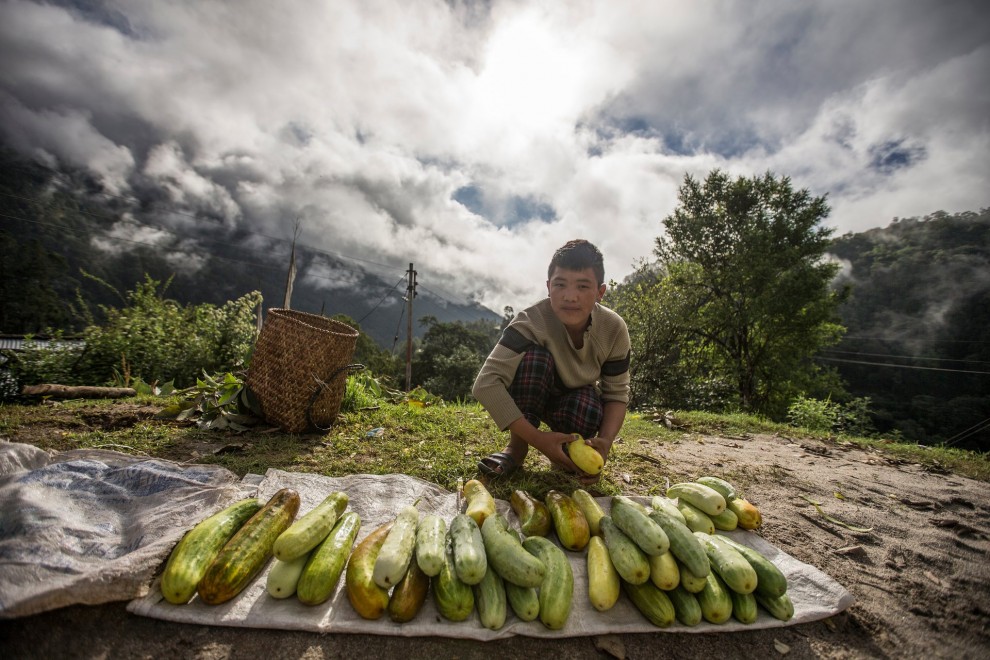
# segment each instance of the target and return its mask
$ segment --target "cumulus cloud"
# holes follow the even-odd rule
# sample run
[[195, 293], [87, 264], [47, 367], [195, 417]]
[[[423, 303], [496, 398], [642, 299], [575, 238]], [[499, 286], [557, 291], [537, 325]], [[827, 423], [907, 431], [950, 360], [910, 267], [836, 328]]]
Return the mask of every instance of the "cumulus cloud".
[[[302, 243], [392, 279], [414, 261], [422, 284], [444, 298], [520, 307], [545, 295], [546, 264], [554, 249], [574, 236], [591, 239], [605, 251], [608, 276], [620, 280], [650, 252], [685, 174], [703, 176], [714, 167], [749, 176], [771, 169], [831, 199], [831, 223], [844, 232], [888, 223], [891, 217], [981, 208], [988, 175], [988, 93], [981, 80], [990, 63], [990, 32], [979, 1], [855, 2], [644, 3], [627, 0], [528, 3], [521, 0], [348, 0], [330, 3], [218, 2], [170, 3], [7, 0], [0, 8], [0, 129], [8, 145], [39, 158], [87, 169], [113, 194], [155, 199], [156, 221], [187, 235], [204, 221], [280, 260], [297, 222]], [[367, 278], [334, 272], [327, 263], [309, 263], [300, 273], [320, 286], [366, 286]]]

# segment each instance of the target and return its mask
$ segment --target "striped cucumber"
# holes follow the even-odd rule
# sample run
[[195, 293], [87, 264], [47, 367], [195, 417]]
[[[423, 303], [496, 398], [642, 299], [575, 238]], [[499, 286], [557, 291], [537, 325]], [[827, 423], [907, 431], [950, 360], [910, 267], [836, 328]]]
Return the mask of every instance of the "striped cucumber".
[[196, 592], [197, 585], [205, 574], [207, 569], [223, 547], [244, 523], [261, 508], [261, 503], [255, 498], [249, 498], [235, 503], [201, 521], [183, 536], [171, 552], [160, 581], [160, 588], [165, 599], [172, 604], [183, 604], [189, 601]]
[[275, 539], [293, 522], [300, 505], [300, 495], [293, 489], [283, 488], [275, 493], [264, 506], [247, 521], [224, 546], [209, 567], [197, 587], [198, 596], [206, 604], [215, 605], [225, 602], [235, 597], [255, 578], [272, 556]]

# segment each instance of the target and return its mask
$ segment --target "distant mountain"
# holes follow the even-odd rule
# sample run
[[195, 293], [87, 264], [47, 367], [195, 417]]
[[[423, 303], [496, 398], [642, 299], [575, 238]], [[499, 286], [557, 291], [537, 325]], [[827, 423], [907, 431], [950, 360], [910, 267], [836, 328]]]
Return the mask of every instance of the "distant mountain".
[[900, 431], [905, 438], [926, 444], [945, 442], [953, 446], [990, 449], [990, 209], [951, 215], [941, 211], [922, 218], [895, 219], [889, 226], [836, 238], [830, 252], [844, 267], [836, 283], [851, 287], [851, 296], [839, 311], [848, 333], [842, 343], [822, 354], [822, 362], [837, 367], [852, 394], [871, 397], [880, 429]]
[[[82, 172], [53, 170], [24, 160], [5, 150], [0, 155], [0, 333], [39, 333], [48, 327], [79, 330], [83, 324], [76, 301], [77, 288], [90, 306], [120, 306], [121, 300], [111, 291], [128, 292], [147, 275], [162, 282], [171, 280], [166, 295], [184, 304], [222, 303], [258, 289], [262, 293], [267, 308], [283, 306], [291, 242], [226, 227], [215, 217], [173, 217], [182, 213], [151, 199], [138, 201], [106, 195]], [[299, 246], [297, 250], [297, 272], [291, 300], [292, 309], [328, 315], [345, 314], [358, 321], [361, 329], [385, 349], [406, 338], [406, 279], [401, 269], [387, 274], [373, 271], [360, 262]], [[424, 333], [418, 321], [428, 315], [442, 322], [488, 320], [497, 325], [502, 316], [480, 305], [448, 300], [435, 292], [443, 288], [420, 277], [413, 305], [414, 336]]]

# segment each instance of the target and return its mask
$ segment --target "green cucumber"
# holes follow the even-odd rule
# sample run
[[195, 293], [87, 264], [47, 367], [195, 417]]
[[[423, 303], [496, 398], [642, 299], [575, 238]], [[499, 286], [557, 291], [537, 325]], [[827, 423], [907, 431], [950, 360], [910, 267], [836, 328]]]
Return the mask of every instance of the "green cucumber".
[[721, 538], [737, 550], [750, 563], [757, 575], [757, 584], [756, 591], [770, 597], [779, 597], [787, 591], [787, 580], [782, 571], [758, 551], [742, 544], [726, 536]]
[[421, 517], [417, 530], [416, 539], [415, 557], [419, 567], [428, 577], [433, 577], [440, 573], [444, 560], [444, 549], [446, 534], [446, 522], [437, 515], [427, 514]]
[[161, 592], [167, 601], [174, 604], [183, 604], [189, 601], [196, 592], [196, 588], [208, 568], [223, 547], [245, 522], [261, 509], [261, 503], [255, 498], [249, 498], [235, 503], [201, 521], [185, 534], [172, 550], [161, 578], [160, 585]]
[[574, 586], [573, 572], [569, 561], [563, 550], [545, 537], [533, 536], [523, 541], [524, 548], [541, 560], [546, 568], [544, 579], [539, 589], [539, 617], [544, 626], [551, 630], [559, 630], [565, 626], [571, 610]]
[[669, 541], [664, 531], [647, 513], [645, 508], [624, 496], [614, 496], [612, 500], [610, 515], [615, 524], [640, 547], [647, 556], [660, 556], [669, 550]]
[[504, 586], [509, 605], [518, 618], [524, 621], [533, 621], [539, 616], [539, 599], [538, 590], [533, 587], [523, 587], [504, 580]]
[[487, 570], [487, 558], [484, 543], [480, 529], [474, 519], [465, 512], [454, 516], [450, 524], [449, 535], [452, 541], [453, 554], [455, 569], [460, 580], [468, 585], [474, 585], [479, 583]]
[[457, 575], [454, 559], [453, 541], [449, 530], [445, 547], [445, 561], [440, 573], [430, 580], [435, 604], [440, 614], [446, 619], [457, 622], [466, 620], [474, 610], [475, 605], [473, 591], [470, 585], [465, 584]]
[[537, 587], [543, 582], [545, 567], [539, 559], [525, 550], [514, 530], [509, 530], [507, 522], [501, 514], [487, 516], [482, 526], [481, 533], [487, 558], [488, 567], [494, 569], [504, 580], [523, 587]]
[[706, 485], [695, 482], [682, 482], [669, 487], [666, 492], [667, 498], [677, 498], [680, 503], [686, 502], [694, 506], [710, 516], [720, 514], [726, 508], [726, 500], [721, 493]]
[[777, 597], [768, 596], [759, 592], [755, 592], [755, 597], [759, 605], [765, 609], [775, 618], [782, 621], [788, 621], [794, 616], [794, 606], [787, 592]]
[[729, 482], [716, 476], [703, 476], [696, 479], [696, 482], [707, 486], [720, 493], [727, 502], [731, 501], [737, 497], [737, 493], [735, 487]]
[[606, 515], [600, 521], [602, 535], [609, 552], [609, 556], [616, 570], [624, 581], [634, 584], [641, 584], [649, 580], [651, 571], [649, 562], [644, 552], [618, 527], [610, 516]]
[[[497, 630], [503, 627], [507, 613], [507, 597], [503, 580], [490, 565], [484, 576], [480, 582], [473, 586], [474, 598], [480, 621], [484, 627], [493, 630]], [[487, 523], [493, 516], [488, 516], [483, 524]]]
[[710, 563], [706, 553], [704, 545], [683, 522], [683, 515], [679, 519], [665, 508], [655, 508], [649, 515], [664, 531], [669, 539], [670, 551], [682, 565], [686, 566], [695, 577], [704, 578], [710, 570]]
[[333, 595], [350, 554], [361, 525], [360, 517], [356, 512], [350, 511], [343, 514], [323, 542], [312, 551], [297, 584], [296, 595], [300, 602], [309, 605], [318, 605], [326, 601]]
[[638, 585], [624, 582], [623, 587], [624, 591], [639, 611], [654, 625], [658, 627], [668, 627], [673, 623], [676, 617], [674, 606], [666, 593], [649, 581]]
[[289, 561], [307, 554], [321, 542], [329, 534], [339, 517], [347, 507], [349, 500], [344, 492], [334, 492], [329, 495], [318, 505], [295, 521], [276, 540], [272, 550], [275, 558], [284, 561]]
[[717, 572], [729, 588], [738, 593], [745, 594], [751, 593], [757, 588], [758, 576], [754, 569], [741, 553], [726, 541], [723, 536], [708, 535], [696, 532], [697, 536], [703, 541], [712, 569]]
[[714, 570], [706, 577], [704, 588], [696, 595], [704, 619], [711, 623], [720, 624], [729, 620], [732, 615], [732, 601], [729, 592], [730, 590]]
[[685, 626], [694, 626], [700, 623], [702, 616], [701, 608], [695, 594], [688, 591], [681, 585], [666, 593], [674, 607], [676, 619]]
[[730, 589], [729, 594], [732, 601], [732, 612], [734, 617], [741, 623], [746, 624], [750, 624], [755, 622], [758, 616], [757, 602], [753, 593], [743, 594], [738, 593]]
[[300, 503], [300, 496], [295, 490], [284, 488], [275, 493], [263, 507], [248, 520], [224, 546], [209, 567], [197, 587], [198, 596], [205, 604], [214, 605], [225, 602], [235, 597], [255, 578], [272, 556], [275, 539], [291, 524], [297, 514]]

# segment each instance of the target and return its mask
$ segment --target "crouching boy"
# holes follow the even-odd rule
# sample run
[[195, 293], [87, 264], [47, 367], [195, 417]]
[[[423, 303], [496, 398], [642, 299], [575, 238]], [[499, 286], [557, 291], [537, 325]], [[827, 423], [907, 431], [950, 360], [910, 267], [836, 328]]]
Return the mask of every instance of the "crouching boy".
[[[489, 476], [509, 476], [523, 464], [530, 447], [534, 447], [555, 465], [577, 474], [583, 483], [594, 483], [599, 477], [581, 472], [565, 451], [564, 445], [574, 440], [573, 433], [579, 434], [607, 460], [609, 451], [623, 423], [629, 397], [630, 341], [626, 324], [617, 313], [599, 304], [606, 290], [602, 254], [592, 243], [580, 239], [570, 241], [555, 252], [548, 269], [548, 297], [517, 314], [511, 321], [477, 375], [472, 392], [500, 428], [511, 433], [506, 448], [479, 461], [479, 471]], [[551, 430], [540, 430], [541, 422]]]

